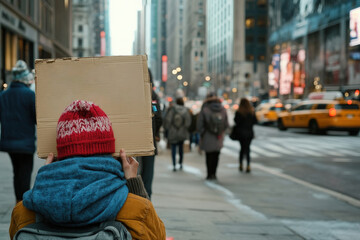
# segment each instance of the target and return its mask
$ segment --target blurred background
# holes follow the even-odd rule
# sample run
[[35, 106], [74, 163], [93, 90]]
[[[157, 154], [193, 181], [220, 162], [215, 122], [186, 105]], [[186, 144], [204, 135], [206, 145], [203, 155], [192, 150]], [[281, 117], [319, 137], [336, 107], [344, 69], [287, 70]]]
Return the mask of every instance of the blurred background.
[[348, 99], [359, 99], [360, 79], [360, 40], [358, 29], [360, 18], [360, 0], [296, 0], [292, 1], [278, 0], [138, 0], [0, 0], [0, 68], [1, 74], [0, 78], [2, 90], [6, 88], [11, 80], [10, 72], [17, 59], [24, 59], [32, 69], [36, 58], [52, 58], [144, 54], [148, 55], [148, 63], [153, 72], [155, 90], [164, 101], [176, 96], [180, 89], [188, 100], [202, 100], [208, 91], [214, 91], [225, 100], [235, 103], [240, 97], [247, 97], [257, 104], [263, 100], [278, 98], [282, 101], [289, 99], [304, 99], [312, 91], [339, 91]]

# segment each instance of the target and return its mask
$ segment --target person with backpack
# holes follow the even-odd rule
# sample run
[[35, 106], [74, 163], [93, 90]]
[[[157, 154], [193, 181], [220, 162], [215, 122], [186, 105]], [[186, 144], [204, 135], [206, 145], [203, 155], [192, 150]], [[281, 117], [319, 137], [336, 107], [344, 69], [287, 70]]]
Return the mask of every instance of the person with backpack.
[[253, 126], [257, 123], [257, 119], [255, 115], [254, 110], [248, 99], [242, 98], [240, 101], [239, 107], [235, 114], [234, 120], [235, 124], [233, 131], [235, 140], [239, 140], [241, 148], [239, 155], [239, 172], [243, 171], [243, 159], [244, 155], [246, 156], [247, 164], [246, 172], [248, 173], [251, 171], [250, 164], [250, 145], [252, 140], [254, 136]]
[[164, 128], [169, 132], [167, 137], [169, 142], [171, 146], [171, 150], [173, 167], [173, 171], [176, 172], [176, 159], [177, 147], [179, 150], [179, 157], [180, 171], [183, 167], [183, 149], [184, 141], [189, 138], [189, 134], [188, 129], [191, 123], [191, 117], [188, 109], [184, 105], [183, 98], [178, 98], [175, 105], [169, 108], [165, 116], [164, 124]]
[[[88, 226], [93, 226], [110, 221], [124, 224], [123, 232], [128, 231], [133, 239], [165, 239], [166, 235], [164, 224], [158, 216], [152, 204], [149, 199], [140, 176], [136, 176], [139, 164], [134, 158], [127, 157], [124, 150], [120, 150], [120, 159], [115, 159], [112, 155], [115, 151], [115, 140], [110, 120], [100, 107], [89, 101], [78, 100], [70, 104], [60, 116], [57, 126], [57, 161], [54, 161], [54, 155], [50, 153], [45, 165], [39, 169], [33, 188], [25, 193], [22, 201], [15, 206], [12, 213], [9, 231], [10, 239], [17, 239], [17, 235], [33, 225], [28, 225], [43, 223], [48, 225], [47, 229], [53, 229], [53, 226], [60, 227], [60, 231], [54, 231], [66, 234], [69, 229], [82, 229]], [[44, 231], [36, 231], [32, 234], [44, 233]]]
[[200, 135], [200, 149], [206, 152], [207, 180], [217, 180], [216, 173], [218, 164], [220, 151], [223, 146], [224, 135], [225, 131], [228, 127], [228, 121], [227, 114], [225, 109], [222, 105], [220, 100], [215, 93], [209, 93], [206, 98], [203, 104], [200, 112], [198, 117], [197, 126], [197, 130]]

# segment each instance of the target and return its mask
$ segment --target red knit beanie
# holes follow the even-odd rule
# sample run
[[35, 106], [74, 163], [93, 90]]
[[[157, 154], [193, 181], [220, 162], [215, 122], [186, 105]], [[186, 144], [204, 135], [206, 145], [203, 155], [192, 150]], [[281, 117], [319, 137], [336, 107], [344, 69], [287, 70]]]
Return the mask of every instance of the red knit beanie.
[[57, 144], [58, 158], [61, 159], [73, 156], [103, 154], [115, 153], [115, 140], [110, 120], [102, 109], [91, 102], [81, 100], [77, 100], [70, 104], [61, 115], [58, 122], [57, 129]]

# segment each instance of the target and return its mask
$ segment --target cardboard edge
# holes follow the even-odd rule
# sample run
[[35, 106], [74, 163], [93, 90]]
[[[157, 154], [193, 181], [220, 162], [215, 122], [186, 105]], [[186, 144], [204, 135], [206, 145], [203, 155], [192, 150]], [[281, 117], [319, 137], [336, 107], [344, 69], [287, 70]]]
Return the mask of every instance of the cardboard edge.
[[[37, 67], [40, 64], [48, 63], [52, 63], [58, 60], [66, 60], [79, 61], [81, 60], [77, 57], [64, 57], [66, 58], [45, 59], [35, 59], [35, 83], [37, 78], [37, 74], [39, 70]], [[145, 83], [150, 83], [150, 98], [152, 93], [152, 91], [151, 93], [152, 87], [150, 81], [150, 79], [148, 73], [148, 67], [146, 63], [147, 63], [148, 58], [146, 54], [144, 55], [138, 55], [139, 58], [140, 56], [141, 61], [145, 67], [143, 67], [143, 74], [145, 81]], [[127, 152], [128, 157], [129, 156], [135, 157], [146, 156], [150, 156], [155, 155], [155, 149], [153, 146], [153, 150], [149, 151], [141, 152]], [[37, 157], [44, 160], [49, 156], [45, 153], [39, 153], [38, 144], [36, 144], [37, 151]], [[36, 97], [35, 102], [36, 110], [36, 114], [38, 117], [38, 101]], [[112, 155], [115, 157], [119, 157], [121, 153], [113, 153]], [[95, 59], [100, 58], [102, 57], [85, 57]], [[35, 84], [35, 91], [37, 91], [38, 85], [39, 84]], [[54, 154], [53, 152], [55, 159], [57, 156], [57, 152], [56, 152]], [[151, 100], [150, 102], [150, 108], [151, 106]], [[38, 126], [35, 127], [38, 128]]]

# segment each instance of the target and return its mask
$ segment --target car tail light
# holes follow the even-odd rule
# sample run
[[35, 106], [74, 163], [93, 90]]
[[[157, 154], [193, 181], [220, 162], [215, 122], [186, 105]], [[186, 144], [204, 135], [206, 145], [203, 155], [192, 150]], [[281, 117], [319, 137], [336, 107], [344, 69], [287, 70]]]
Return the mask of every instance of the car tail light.
[[329, 111], [329, 116], [331, 117], [335, 117], [336, 115], [336, 109], [334, 108], [330, 108]]

